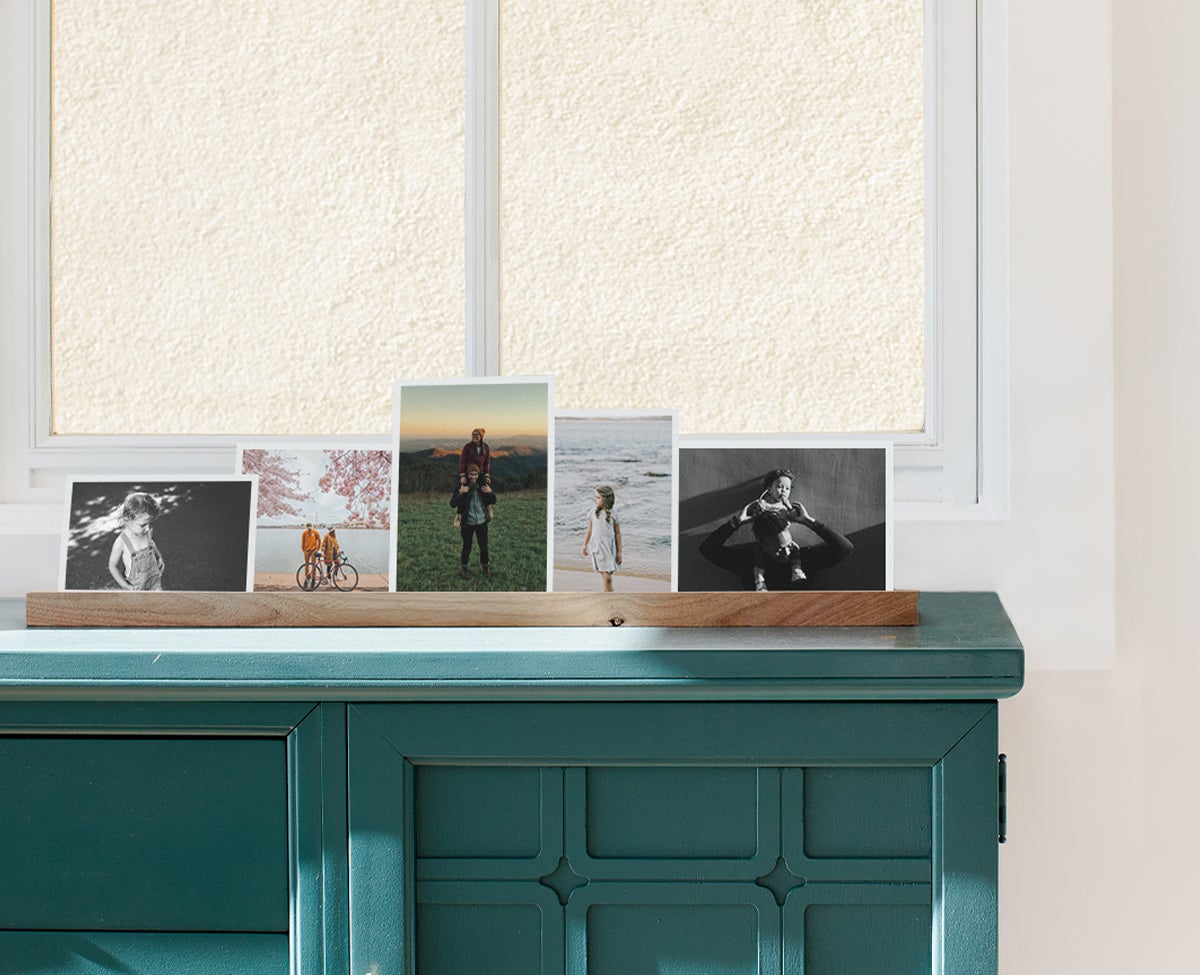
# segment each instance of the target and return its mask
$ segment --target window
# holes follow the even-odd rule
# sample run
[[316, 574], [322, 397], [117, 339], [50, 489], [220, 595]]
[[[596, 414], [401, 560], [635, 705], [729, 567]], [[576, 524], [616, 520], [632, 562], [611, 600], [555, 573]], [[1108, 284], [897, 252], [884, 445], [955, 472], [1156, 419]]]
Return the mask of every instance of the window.
[[[923, 13], [925, 45], [925, 279], [924, 421], [920, 429], [897, 434], [897, 494], [901, 518], [984, 513], [1004, 482], [1004, 322], [1003, 25], [995, 3], [976, 3], [963, 0], [929, 0]], [[49, 293], [48, 225], [49, 5], [43, 0], [29, 0], [4, 6], [3, 126], [13, 149], [0, 188], [5, 216], [3, 285], [17, 317], [4, 328], [6, 383], [2, 449], [5, 463], [0, 502], [53, 501], [62, 471], [146, 467], [150, 462], [188, 469], [225, 468], [232, 453], [228, 440], [170, 435], [131, 438], [51, 433], [50, 359], [46, 328]], [[520, 247], [515, 220], [502, 232], [501, 166], [510, 173], [521, 161], [502, 147], [501, 31], [504, 19], [538, 14], [534, 7], [495, 0], [470, 0], [462, 10], [465, 39], [465, 355], [472, 374], [509, 372], [500, 347], [507, 330], [522, 328], [515, 274], [521, 268], [502, 264], [501, 239], [509, 250]], [[345, 26], [350, 44], [363, 25], [351, 18]], [[591, 8], [570, 5], [574, 19], [583, 20]], [[518, 103], [506, 92], [505, 112], [516, 112]], [[722, 356], [725, 345], [713, 342], [712, 358]], [[423, 363], [412, 375], [434, 375]], [[392, 322], [369, 323], [386, 331]]]
[[394, 371], [420, 362], [420, 374], [438, 378], [461, 375], [465, 354], [463, 213], [465, 16], [461, 5], [432, 0], [411, 2], [282, 0], [259, 4], [158, 3], [148, 18], [140, 0], [111, 0], [105, 4], [55, 3], [51, 8], [50, 258], [51, 428], [55, 434], [166, 435], [374, 434], [389, 429]]
[[557, 401], [565, 408], [678, 406], [681, 434], [768, 435], [793, 432], [907, 432], [924, 428], [925, 235], [924, 12], [922, 0], [827, 0], [819, 3], [740, 0], [706, 4], [609, 0], [580, 9], [548, 0], [500, 0], [500, 369], [509, 374], [555, 373]]

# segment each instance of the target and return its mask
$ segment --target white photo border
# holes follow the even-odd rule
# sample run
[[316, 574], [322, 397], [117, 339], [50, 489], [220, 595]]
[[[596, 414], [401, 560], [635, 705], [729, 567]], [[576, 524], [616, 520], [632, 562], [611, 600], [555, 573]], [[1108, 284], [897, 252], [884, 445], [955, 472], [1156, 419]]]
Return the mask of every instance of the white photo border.
[[678, 592], [678, 554], [679, 502], [679, 411], [675, 409], [656, 409], [586, 410], [559, 410], [554, 413], [554, 419], [582, 420], [670, 418], [671, 424], [671, 519], [670, 529], [671, 549], [669, 558], [670, 570], [669, 588], [671, 592]]
[[401, 392], [407, 387], [453, 386], [470, 387], [505, 385], [546, 385], [547, 435], [547, 515], [545, 527], [546, 537], [546, 592], [552, 587], [553, 558], [554, 478], [554, 376], [549, 375], [466, 377], [447, 379], [396, 379], [393, 386], [393, 422], [391, 435], [392, 453], [392, 473], [389, 554], [389, 592], [397, 592], [396, 558], [398, 541], [398, 462], [400, 451], [401, 419]]
[[[113, 473], [107, 474], [68, 475], [65, 479], [65, 484], [58, 578], [58, 591], [66, 591], [67, 561], [71, 537], [71, 518], [76, 484], [101, 483], [140, 485], [161, 484], [165, 485], [219, 482], [237, 482], [250, 484], [248, 530], [246, 554], [246, 592], [253, 592], [255, 545], [255, 519], [258, 497], [258, 477], [253, 475], [187, 474], [178, 475]], [[173, 590], [180, 592], [191, 590]]]
[[[243, 474], [244, 454], [245, 450], [295, 451], [299, 452], [343, 450], [364, 451], [382, 450], [391, 451], [389, 438], [385, 436], [356, 437], [343, 440], [329, 437], [314, 437], [302, 440], [298, 439], [281, 441], [257, 441], [251, 438], [237, 443], [234, 470], [236, 474]], [[250, 525], [253, 531], [257, 531], [257, 495]], [[391, 499], [389, 495], [389, 524], [392, 517]], [[389, 490], [393, 488], [389, 464]]]
[[[727, 436], [684, 436], [679, 444], [679, 452], [691, 450], [724, 450], [728, 449], [772, 451], [825, 450], [884, 450], [885, 530], [885, 591], [891, 591], [895, 588], [894, 573], [894, 443], [884, 438], [865, 435], [839, 438], [817, 435], [795, 435], [774, 439], [768, 444], [749, 442], [742, 438]], [[680, 555], [676, 543], [676, 561]]]

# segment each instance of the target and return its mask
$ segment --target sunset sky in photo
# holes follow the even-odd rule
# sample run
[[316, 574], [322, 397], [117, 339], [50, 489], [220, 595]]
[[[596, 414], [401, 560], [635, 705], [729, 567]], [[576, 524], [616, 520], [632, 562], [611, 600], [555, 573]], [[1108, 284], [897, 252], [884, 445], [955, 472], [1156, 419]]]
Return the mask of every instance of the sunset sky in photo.
[[448, 440], [466, 443], [475, 427], [485, 428], [488, 443], [498, 443], [510, 437], [547, 438], [550, 411], [548, 385], [544, 382], [475, 382], [467, 383], [423, 384], [398, 383], [399, 418], [398, 425], [400, 441]]

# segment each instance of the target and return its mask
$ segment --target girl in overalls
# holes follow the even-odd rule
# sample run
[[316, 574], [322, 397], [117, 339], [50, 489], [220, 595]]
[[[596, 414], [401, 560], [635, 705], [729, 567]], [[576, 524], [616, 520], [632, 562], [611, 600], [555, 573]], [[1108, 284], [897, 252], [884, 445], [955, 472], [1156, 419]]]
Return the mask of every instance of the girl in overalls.
[[152, 537], [151, 524], [160, 514], [160, 504], [152, 495], [142, 492], [135, 492], [128, 495], [120, 510], [121, 530], [113, 544], [108, 564], [110, 573], [123, 590], [162, 591], [162, 574], [165, 563]]

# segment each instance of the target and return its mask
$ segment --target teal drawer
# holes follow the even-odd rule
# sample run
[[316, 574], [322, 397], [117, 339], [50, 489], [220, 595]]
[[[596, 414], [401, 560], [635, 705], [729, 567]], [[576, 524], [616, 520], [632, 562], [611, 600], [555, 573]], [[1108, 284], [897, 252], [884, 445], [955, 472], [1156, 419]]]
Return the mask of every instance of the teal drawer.
[[282, 738], [122, 737], [0, 737], [0, 929], [103, 931], [174, 931], [287, 932], [289, 925], [287, 746]]
[[0, 932], [0, 975], [163, 975], [167, 972], [194, 975], [286, 975], [289, 971], [289, 947], [287, 935], [230, 935], [160, 933], [156, 934], [39, 932]]

